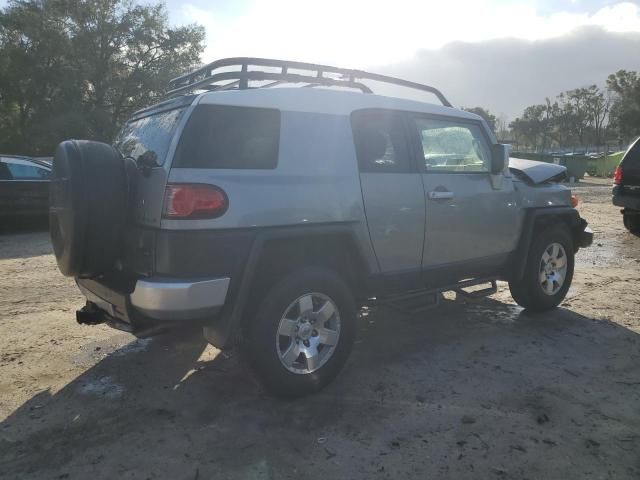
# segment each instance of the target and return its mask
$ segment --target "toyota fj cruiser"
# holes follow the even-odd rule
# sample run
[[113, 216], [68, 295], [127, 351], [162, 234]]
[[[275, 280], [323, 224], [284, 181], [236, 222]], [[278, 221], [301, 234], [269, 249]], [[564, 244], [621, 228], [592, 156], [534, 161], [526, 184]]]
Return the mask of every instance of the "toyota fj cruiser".
[[[168, 100], [135, 113], [112, 144], [71, 140], [58, 145], [53, 164], [50, 215], [51, 237], [60, 271], [75, 278], [88, 303], [76, 315], [80, 324], [104, 323], [142, 337], [192, 324], [202, 326], [206, 339], [220, 348], [239, 338], [257, 372], [274, 393], [296, 396], [320, 389], [343, 367], [354, 341], [357, 310], [372, 299], [418, 310], [441, 292], [488, 284], [474, 296], [494, 293], [496, 280], [508, 281], [514, 300], [527, 309], [540, 312], [557, 306], [564, 298], [572, 280], [575, 251], [592, 243], [592, 234], [571, 203], [571, 191], [555, 181], [564, 175], [564, 167], [513, 159], [509, 169], [508, 146], [499, 144], [486, 124], [479, 116], [453, 108], [436, 88], [390, 77], [320, 65], [263, 59], [237, 58], [218, 61], [171, 81]], [[388, 83], [436, 95], [441, 105], [374, 95], [365, 82]], [[298, 83], [308, 88], [282, 88]]]

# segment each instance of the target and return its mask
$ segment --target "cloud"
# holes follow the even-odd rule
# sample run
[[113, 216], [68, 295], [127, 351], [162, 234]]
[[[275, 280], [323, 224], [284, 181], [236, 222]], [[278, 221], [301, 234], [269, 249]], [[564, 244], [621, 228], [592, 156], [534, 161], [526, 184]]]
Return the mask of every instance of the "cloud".
[[528, 40], [548, 39], [565, 34], [579, 27], [598, 26], [610, 32], [640, 32], [640, 6], [630, 2], [621, 2], [586, 11], [571, 9], [544, 14], [539, 12], [534, 1], [510, 3], [493, 0], [449, 0], [445, 1], [413, 0], [395, 0], [391, 2], [378, 2], [371, 0], [325, 0], [318, 2], [295, 0], [254, 0], [234, 16], [226, 16], [223, 21], [217, 18], [215, 9], [207, 9], [191, 4], [184, 4], [182, 12], [184, 18], [205, 25], [208, 37], [204, 61], [227, 56], [257, 56], [276, 57], [362, 68], [382, 65], [410, 58], [421, 49], [436, 50], [454, 41], [479, 42], [501, 38], [516, 38]]
[[526, 106], [544, 102], [545, 97], [553, 97], [563, 91], [592, 84], [604, 86], [608, 75], [622, 69], [640, 71], [640, 33], [618, 33], [608, 32], [599, 27], [583, 27], [568, 35], [548, 39], [533, 41], [517, 39], [502, 39], [476, 43], [456, 42], [434, 51], [422, 50], [411, 59], [380, 68], [381, 72], [420, 82], [431, 84], [441, 89], [454, 105], [467, 107], [478, 106], [488, 107], [494, 113], [505, 114], [511, 119], [519, 115]]
[[[182, 6], [184, 18], [206, 25], [208, 37], [204, 61], [231, 56], [258, 56], [324, 63], [384, 73], [438, 86], [457, 106], [482, 106], [513, 119], [528, 105], [541, 102], [565, 90], [594, 83], [603, 86], [608, 75], [620, 69], [640, 70], [640, 6], [630, 2], [608, 2], [591, 0], [576, 2], [571, 8], [565, 1], [561, 11], [539, 10], [540, 4], [547, 0], [512, 3], [484, 0], [410, 1], [376, 2], [372, 0], [325, 0], [321, 2], [307, 2], [299, 0], [255, 0], [233, 16], [227, 11], [201, 8], [190, 4]], [[380, 93], [393, 93], [383, 89]]]

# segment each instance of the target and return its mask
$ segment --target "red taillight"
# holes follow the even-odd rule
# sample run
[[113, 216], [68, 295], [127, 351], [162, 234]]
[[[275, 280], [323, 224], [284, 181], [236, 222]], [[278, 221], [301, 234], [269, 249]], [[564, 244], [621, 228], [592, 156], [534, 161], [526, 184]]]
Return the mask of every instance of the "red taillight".
[[614, 184], [618, 185], [622, 184], [623, 174], [622, 169], [620, 165], [618, 165], [615, 170], [614, 175]]
[[572, 194], [570, 198], [570, 202], [572, 207], [575, 208], [579, 205], [579, 201], [578, 197], [574, 194]]
[[619, 164], [613, 173], [613, 183], [619, 186], [622, 182], [622, 168]]
[[224, 214], [228, 208], [228, 199], [224, 191], [218, 187], [210, 185], [200, 184], [168, 184], [165, 190], [165, 197], [163, 215], [166, 218], [176, 219], [197, 218], [215, 218]]

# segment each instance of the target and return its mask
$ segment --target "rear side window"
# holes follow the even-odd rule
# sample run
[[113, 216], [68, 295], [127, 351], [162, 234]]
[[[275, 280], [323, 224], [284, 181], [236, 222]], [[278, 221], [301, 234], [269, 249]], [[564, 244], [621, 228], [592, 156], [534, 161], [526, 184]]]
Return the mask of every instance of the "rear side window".
[[634, 167], [640, 167], [640, 137], [635, 140], [635, 142], [629, 148], [625, 154], [623, 158], [622, 163], [627, 166], [634, 165]]
[[277, 165], [280, 135], [280, 111], [275, 109], [212, 105], [198, 105], [194, 110], [186, 125], [181, 137], [172, 167], [181, 168], [244, 169], [274, 169]]
[[402, 173], [411, 171], [407, 138], [405, 132], [403, 115], [397, 112], [382, 110], [365, 110], [352, 113], [351, 119], [354, 139], [360, 172], [379, 173]]
[[183, 108], [178, 108], [151, 115], [128, 122], [123, 128], [114, 143], [115, 148], [125, 157], [130, 157], [136, 160], [143, 154], [151, 154], [156, 163], [161, 166], [164, 163], [173, 135], [175, 129], [185, 109]]

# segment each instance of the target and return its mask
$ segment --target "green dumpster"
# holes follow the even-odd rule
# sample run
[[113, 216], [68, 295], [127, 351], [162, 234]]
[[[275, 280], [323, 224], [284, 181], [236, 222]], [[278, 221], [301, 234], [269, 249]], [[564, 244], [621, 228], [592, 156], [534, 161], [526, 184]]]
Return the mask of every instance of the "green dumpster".
[[584, 155], [567, 154], [562, 157], [564, 161], [562, 165], [566, 166], [567, 170], [567, 177], [570, 179], [579, 180], [583, 179], [587, 169], [588, 161], [587, 157]]

